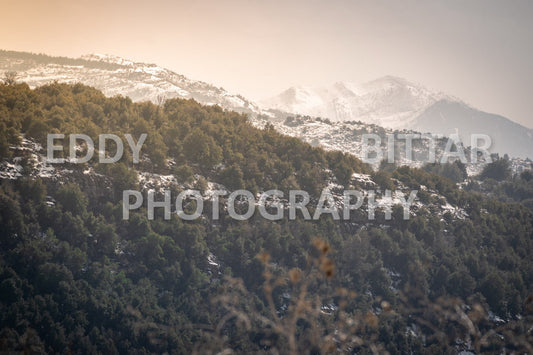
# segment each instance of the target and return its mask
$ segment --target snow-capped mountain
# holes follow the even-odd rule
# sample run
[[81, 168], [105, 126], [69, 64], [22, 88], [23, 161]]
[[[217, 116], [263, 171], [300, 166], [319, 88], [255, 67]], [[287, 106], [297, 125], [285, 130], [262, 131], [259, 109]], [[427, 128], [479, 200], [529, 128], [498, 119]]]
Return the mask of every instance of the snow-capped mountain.
[[79, 82], [96, 88], [104, 92], [108, 96], [121, 95], [130, 97], [134, 101], [151, 101], [158, 104], [165, 99], [175, 98], [194, 99], [202, 104], [211, 105], [217, 104], [224, 108], [249, 114], [265, 114], [258, 105], [246, 99], [240, 95], [230, 93], [223, 89], [204, 82], [192, 80], [184, 76], [154, 64], [138, 63], [115, 56], [95, 54], [87, 55], [77, 59], [32, 54], [28, 53], [5, 51], [0, 51], [0, 72], [11, 71], [17, 72], [17, 81], [26, 82], [31, 88], [55, 81], [71, 83]]
[[370, 124], [375, 124], [386, 128], [401, 129], [405, 128], [427, 107], [445, 96], [444, 94], [432, 92], [419, 85], [411, 83], [406, 80], [392, 76], [388, 76], [363, 84], [357, 84], [349, 82], [339, 82], [323, 87], [292, 87], [277, 96], [263, 102], [265, 106], [299, 114], [325, 118], [335, 121], [350, 121], [355, 120]]
[[[261, 105], [238, 95], [204, 82], [196, 81], [154, 64], [140, 63], [114, 56], [93, 54], [79, 58], [51, 57], [46, 55], [0, 50], [0, 77], [7, 71], [17, 71], [17, 80], [34, 87], [57, 81], [71, 83], [78, 82], [98, 88], [108, 96], [121, 95], [130, 97], [134, 101], [151, 101], [157, 104], [166, 99], [176, 97], [195, 100], [206, 105], [216, 104], [224, 108], [247, 114], [253, 124], [261, 126], [268, 122], [283, 133], [298, 137], [307, 142], [316, 142], [327, 149], [335, 149], [355, 154], [354, 147], [360, 146], [361, 134], [345, 128], [349, 122], [360, 121], [365, 127], [364, 132], [375, 132], [384, 127], [391, 131], [403, 129], [444, 134], [454, 133], [457, 128], [465, 145], [470, 145], [468, 135], [472, 133], [484, 133], [493, 137], [493, 152], [506, 153], [514, 157], [533, 157], [533, 131], [517, 124], [503, 117], [489, 114], [473, 109], [456, 98], [428, 90], [422, 86], [400, 78], [389, 76], [359, 85], [351, 83], [340, 82], [325, 88], [292, 88]], [[317, 120], [305, 120], [298, 126], [285, 124], [285, 119], [295, 113], [325, 118], [333, 122], [316, 124]]]
[[525, 158], [533, 156], [533, 131], [504, 117], [488, 113], [472, 108], [457, 98], [438, 92], [434, 92], [422, 86], [397, 77], [387, 76], [376, 80], [361, 84], [340, 82], [324, 87], [293, 87], [270, 99], [263, 102], [265, 106], [293, 113], [325, 118], [334, 121], [359, 121], [392, 129], [404, 129], [448, 135], [457, 131], [467, 145], [472, 134], [488, 134], [492, 139], [492, 152]]

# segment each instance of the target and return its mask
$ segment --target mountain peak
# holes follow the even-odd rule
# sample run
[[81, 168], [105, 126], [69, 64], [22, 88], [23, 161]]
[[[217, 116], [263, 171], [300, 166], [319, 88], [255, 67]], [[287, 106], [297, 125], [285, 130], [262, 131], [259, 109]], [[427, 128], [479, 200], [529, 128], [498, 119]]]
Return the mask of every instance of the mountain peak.
[[416, 115], [445, 95], [431, 91], [420, 85], [396, 76], [389, 75], [361, 84], [345, 81], [339, 81], [327, 86], [319, 87], [292, 87], [273, 98], [264, 102], [267, 106], [293, 113], [324, 117], [336, 121], [357, 120], [367, 123], [375, 124], [390, 128], [402, 128], [408, 125]]

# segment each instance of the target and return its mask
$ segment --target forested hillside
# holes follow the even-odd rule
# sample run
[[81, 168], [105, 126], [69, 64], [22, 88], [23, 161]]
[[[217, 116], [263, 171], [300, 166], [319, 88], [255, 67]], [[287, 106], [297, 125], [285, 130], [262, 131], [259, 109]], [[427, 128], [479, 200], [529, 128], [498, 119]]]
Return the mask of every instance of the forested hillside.
[[[448, 177], [434, 173], [459, 169], [454, 165], [416, 169], [405, 167], [375, 172], [352, 155], [323, 150], [276, 132], [273, 128], [255, 129], [244, 115], [188, 100], [172, 99], [157, 105], [148, 102], [136, 103], [125, 97], [106, 98], [100, 91], [83, 85], [50, 84], [32, 90], [25, 84], [0, 84], [0, 227], [0, 349], [34, 353], [214, 353], [229, 349], [236, 353], [453, 353], [463, 351], [499, 353], [504, 350], [532, 353], [533, 283], [533, 212], [513, 197], [502, 203], [475, 184], [464, 190]], [[170, 221], [163, 218], [162, 208], [151, 221], [144, 206], [123, 219], [122, 195], [124, 190], [154, 191], [196, 189], [206, 194], [217, 188], [249, 190], [255, 194], [271, 189], [308, 191], [315, 201], [323, 187], [361, 189], [370, 187], [374, 189], [418, 189], [418, 201], [408, 220], [403, 219], [401, 206], [395, 206], [389, 221], [381, 210], [372, 221], [363, 213], [354, 213], [350, 220], [336, 221], [325, 215], [313, 222], [301, 217], [270, 222], [256, 213], [250, 220], [239, 221], [226, 217], [212, 221], [210, 212], [193, 221], [185, 221], [173, 213]], [[146, 136], [139, 165], [132, 163], [131, 151], [126, 147], [123, 158], [116, 164], [99, 164], [97, 153], [87, 164], [50, 164], [46, 162], [47, 133], [85, 133], [98, 145], [99, 134]], [[524, 174], [519, 183], [527, 186], [532, 179]], [[506, 185], [498, 185], [511, 196]], [[64, 155], [69, 153], [66, 139]]]

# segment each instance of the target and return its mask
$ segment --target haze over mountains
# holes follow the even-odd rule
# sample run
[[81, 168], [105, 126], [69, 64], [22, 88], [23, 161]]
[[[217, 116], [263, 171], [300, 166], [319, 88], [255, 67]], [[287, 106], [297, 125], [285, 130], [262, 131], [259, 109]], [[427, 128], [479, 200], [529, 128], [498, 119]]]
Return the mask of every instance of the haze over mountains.
[[[278, 95], [259, 104], [245, 98], [204, 82], [196, 81], [154, 64], [138, 63], [114, 56], [92, 54], [76, 59], [0, 50], [0, 72], [13, 71], [18, 73], [17, 80], [25, 82], [33, 87], [56, 81], [73, 83], [78, 82], [98, 88], [109, 96], [120, 94], [137, 101], [149, 100], [156, 103], [167, 98], [191, 98], [203, 104], [212, 105], [217, 104], [224, 108], [249, 114], [251, 119], [282, 120], [292, 114], [299, 114], [327, 118], [341, 130], [345, 121], [360, 121], [366, 124], [373, 124], [391, 129], [447, 134], [458, 132], [466, 146], [470, 145], [470, 134], [483, 133], [489, 135], [493, 142], [491, 151], [520, 158], [533, 157], [533, 131], [504, 117], [484, 112], [471, 107], [457, 98], [430, 90], [420, 85], [398, 77], [388, 76], [362, 84], [339, 82], [326, 87], [292, 87]], [[331, 137], [332, 142], [324, 141], [326, 146], [339, 146], [338, 137]]]
[[326, 118], [335, 121], [349, 121], [356, 120], [393, 129], [402, 129], [410, 125], [419, 113], [434, 102], [446, 96], [440, 93], [434, 93], [419, 85], [411, 83], [404, 79], [391, 76], [387, 76], [360, 85], [349, 82], [339, 82], [323, 87], [292, 87], [278, 95], [263, 102], [267, 107], [271, 107], [285, 111]]
[[362, 84], [356, 84], [348, 82], [339, 82], [323, 87], [291, 87], [280, 94], [263, 102], [266, 106], [289, 112], [326, 118], [335, 121], [358, 121], [398, 130], [406, 129], [422, 132], [438, 133], [447, 135], [458, 132], [465, 145], [469, 145], [471, 134], [480, 133], [489, 135], [492, 139], [492, 151], [522, 158], [533, 156], [533, 130], [518, 124], [504, 117], [484, 112], [471, 107], [457, 98], [438, 92], [434, 92], [420, 85], [398, 77], [388, 76]]

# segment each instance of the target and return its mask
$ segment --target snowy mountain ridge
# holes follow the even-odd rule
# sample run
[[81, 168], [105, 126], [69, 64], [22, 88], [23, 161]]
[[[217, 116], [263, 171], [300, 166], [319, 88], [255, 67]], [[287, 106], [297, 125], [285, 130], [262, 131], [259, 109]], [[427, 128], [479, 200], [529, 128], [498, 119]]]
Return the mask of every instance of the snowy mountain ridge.
[[89, 54], [77, 59], [51, 57], [18, 52], [0, 51], [0, 72], [11, 71], [17, 71], [17, 81], [26, 83], [32, 88], [56, 81], [70, 83], [79, 82], [99, 89], [107, 96], [121, 95], [130, 97], [134, 101], [151, 101], [159, 104], [162, 100], [174, 98], [193, 99], [203, 104], [210, 105], [219, 105], [223, 108], [249, 114], [270, 114], [265, 110], [261, 109], [258, 105], [240, 95], [230, 93], [223, 89], [201, 81], [196, 81], [154, 64], [139, 63], [116, 56], [99, 54]]
[[421, 85], [410, 82], [402, 78], [391, 76], [386, 76], [375, 80], [361, 84], [350, 82], [337, 82], [328, 86], [318, 87], [292, 87], [270, 99], [263, 101], [265, 106], [289, 112], [311, 116], [327, 118], [333, 121], [345, 121], [358, 120], [369, 124], [373, 124], [392, 129], [403, 129], [413, 122], [420, 113], [432, 104], [442, 99], [459, 100], [438, 92], [430, 91]]
[[[165, 99], [176, 98], [193, 99], [205, 105], [218, 105], [223, 108], [247, 114], [253, 124], [262, 126], [267, 120], [284, 133], [298, 137], [309, 142], [318, 140], [325, 149], [338, 149], [353, 154], [354, 139], [361, 140], [360, 135], [354, 135], [352, 130], [346, 130], [346, 122], [358, 122], [368, 126], [366, 131], [371, 132], [383, 127], [387, 129], [437, 133], [446, 135], [459, 131], [463, 142], [468, 146], [470, 141], [469, 135], [473, 133], [484, 133], [491, 136], [494, 144], [492, 152], [523, 158], [533, 157], [533, 131], [503, 117], [486, 113], [470, 107], [457, 98], [427, 89], [423, 86], [398, 77], [388, 76], [362, 84], [339, 82], [323, 88], [303, 87], [290, 88], [274, 98], [264, 101], [262, 105], [205, 82], [192, 80], [171, 70], [156, 65], [136, 62], [112, 55], [92, 54], [78, 58], [52, 57], [44, 55], [0, 50], [0, 76], [7, 71], [17, 71], [17, 80], [34, 87], [54, 82], [81, 83], [100, 89], [107, 96], [121, 95], [130, 97], [134, 101], [151, 101], [160, 105]], [[319, 125], [324, 130], [318, 135], [316, 125], [304, 120], [301, 127], [283, 125], [286, 118], [300, 114], [325, 118], [334, 122]], [[337, 133], [331, 135], [331, 128]]]
[[430, 90], [419, 84], [413, 83], [405, 79], [392, 76], [386, 76], [375, 80], [361, 84], [346, 82], [338, 82], [328, 86], [316, 87], [291, 87], [278, 95], [262, 102], [265, 106], [296, 114], [325, 118], [335, 122], [359, 121], [364, 123], [377, 125], [388, 129], [399, 130], [405, 129], [419, 132], [449, 135], [458, 132], [463, 142], [470, 142], [470, 137], [474, 134], [486, 134], [492, 138], [492, 152], [524, 158], [533, 156], [533, 130], [521, 125], [501, 116], [477, 110], [455, 97]]

